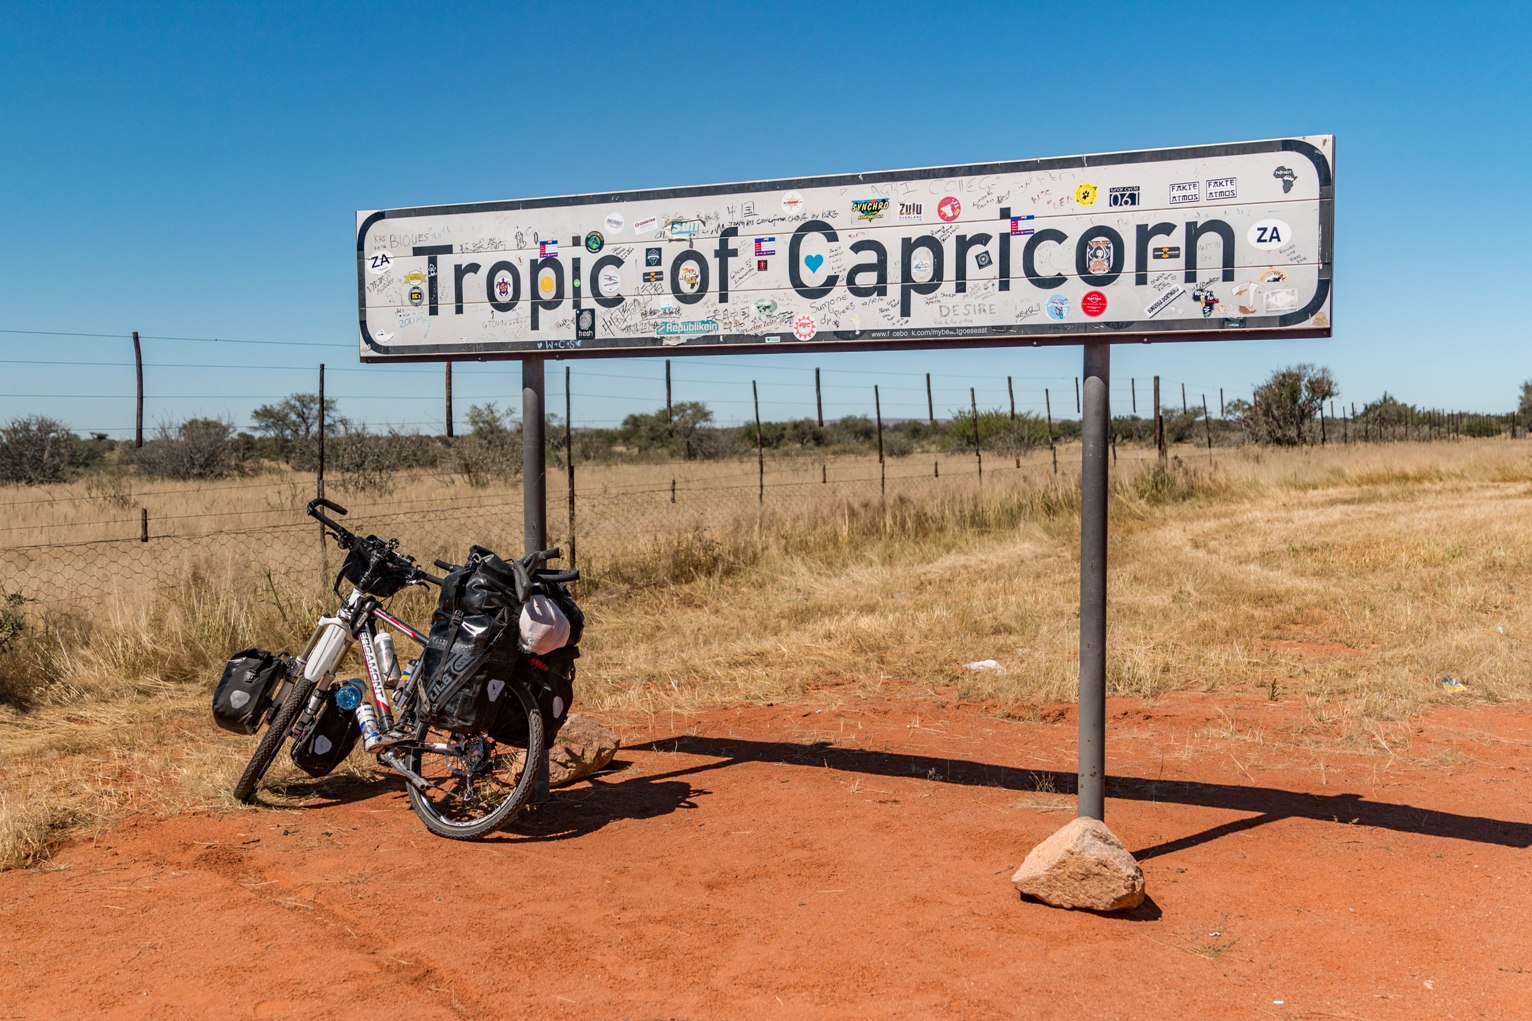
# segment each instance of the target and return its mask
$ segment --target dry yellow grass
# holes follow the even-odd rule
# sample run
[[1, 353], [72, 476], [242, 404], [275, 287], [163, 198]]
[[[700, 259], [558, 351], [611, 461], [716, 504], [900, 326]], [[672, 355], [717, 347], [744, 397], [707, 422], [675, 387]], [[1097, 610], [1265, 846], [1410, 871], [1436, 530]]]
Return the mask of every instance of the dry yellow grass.
[[[1073, 468], [1056, 478], [1041, 462], [988, 464], [982, 488], [958, 459], [945, 460], [939, 485], [923, 459], [891, 462], [888, 498], [879, 500], [877, 464], [864, 460], [830, 465], [823, 485], [817, 462], [770, 466], [768, 481], [799, 473], [757, 507], [753, 463], [706, 466], [716, 476], [744, 476], [741, 490], [684, 488], [670, 504], [668, 466], [586, 472], [582, 504], [581, 565], [592, 577], [581, 596], [591, 615], [576, 695], [586, 708], [684, 709], [730, 701], [786, 699], [824, 685], [951, 684], [1012, 714], [1072, 698], [1076, 681], [1077, 524]], [[1175, 691], [1254, 691], [1307, 703], [1312, 724], [1297, 740], [1367, 747], [1386, 755], [1411, 714], [1441, 698], [1522, 699], [1532, 694], [1532, 535], [1532, 443], [1488, 442], [1278, 452], [1258, 451], [1180, 452], [1186, 463], [1158, 474], [1140, 452], [1119, 462], [1112, 512], [1108, 681], [1113, 692], [1153, 698]], [[298, 645], [326, 593], [310, 567], [301, 584], [248, 584], [252, 565], [191, 559], [182, 567], [194, 584], [105, 593], [88, 627], [63, 608], [0, 668], [54, 671], [54, 682], [29, 712], [0, 708], [0, 865], [38, 860], [59, 837], [124, 811], [223, 805], [251, 743], [213, 730], [205, 703], [223, 657], [246, 644]], [[472, 537], [513, 548], [520, 494], [503, 491], [481, 534], [438, 541], [451, 553]], [[238, 547], [245, 557], [318, 554], [311, 526], [292, 550], [268, 540]], [[391, 533], [379, 522], [397, 503], [357, 500], [358, 526]], [[1005, 672], [965, 670], [968, 662], [996, 659]], [[560, 493], [550, 493], [550, 523], [558, 533]], [[1438, 683], [1446, 674], [1467, 685], [1450, 695]], [[423, 620], [428, 606], [417, 600], [405, 615]], [[308, 493], [295, 489], [287, 517]]]

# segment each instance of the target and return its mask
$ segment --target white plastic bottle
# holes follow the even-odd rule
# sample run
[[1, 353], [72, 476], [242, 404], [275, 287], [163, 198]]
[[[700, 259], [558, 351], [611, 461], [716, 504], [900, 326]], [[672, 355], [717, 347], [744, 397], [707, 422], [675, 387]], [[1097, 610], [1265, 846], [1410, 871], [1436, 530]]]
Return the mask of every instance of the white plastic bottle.
[[396, 688], [400, 680], [400, 668], [397, 659], [393, 636], [386, 631], [379, 631], [374, 635], [373, 643], [379, 670], [383, 676], [385, 689]]

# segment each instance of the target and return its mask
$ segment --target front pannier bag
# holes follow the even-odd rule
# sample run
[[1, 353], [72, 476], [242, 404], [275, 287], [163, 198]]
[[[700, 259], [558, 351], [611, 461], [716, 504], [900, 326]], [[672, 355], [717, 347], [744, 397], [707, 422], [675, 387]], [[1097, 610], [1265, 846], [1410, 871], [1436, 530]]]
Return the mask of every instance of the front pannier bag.
[[418, 672], [423, 720], [433, 727], [462, 732], [485, 730], [496, 717], [506, 681], [510, 677], [517, 653], [514, 629], [520, 609], [514, 567], [488, 550], [476, 547], [471, 552], [468, 565], [446, 575]]
[[311, 776], [318, 778], [329, 774], [347, 758], [355, 746], [360, 734], [360, 728], [354, 713], [340, 709], [336, 704], [333, 689], [325, 699], [306, 733], [291, 745], [290, 755], [294, 764]]
[[213, 694], [212, 707], [216, 723], [221, 728], [235, 733], [247, 735], [254, 734], [263, 722], [290, 661], [288, 657], [277, 655], [262, 649], [251, 648], [238, 653], [229, 660]]

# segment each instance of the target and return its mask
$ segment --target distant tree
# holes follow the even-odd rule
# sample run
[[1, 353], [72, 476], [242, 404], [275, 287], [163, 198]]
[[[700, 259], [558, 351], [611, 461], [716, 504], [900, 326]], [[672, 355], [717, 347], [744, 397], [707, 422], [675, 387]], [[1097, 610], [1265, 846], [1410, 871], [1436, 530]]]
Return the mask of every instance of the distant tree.
[[1339, 396], [1340, 390], [1328, 368], [1300, 364], [1275, 371], [1263, 384], [1254, 389], [1251, 411], [1244, 419], [1251, 438], [1256, 442], [1287, 446], [1305, 444], [1312, 422], [1326, 401]]
[[[313, 439], [317, 435], [319, 415], [319, 397], [317, 393], [297, 393], [289, 396], [277, 403], [258, 407], [250, 415], [256, 432], [273, 439], [284, 449], [293, 444]], [[345, 422], [336, 412], [336, 399], [327, 397], [324, 402], [327, 436], [336, 434], [343, 430]]]
[[83, 443], [61, 421], [41, 416], [14, 418], [0, 430], [0, 482], [39, 485], [68, 481], [85, 462]]
[[[673, 405], [668, 421], [664, 410], [650, 414], [635, 414], [625, 417], [619, 431], [619, 438], [623, 444], [644, 453], [663, 452], [693, 460], [713, 456], [721, 450], [721, 440], [712, 426], [713, 412], [700, 402], [680, 402]], [[755, 443], [751, 429], [751, 447]]]
[[1527, 380], [1521, 386], [1521, 391], [1518, 409], [1519, 415], [1523, 417], [1532, 417], [1532, 380]]

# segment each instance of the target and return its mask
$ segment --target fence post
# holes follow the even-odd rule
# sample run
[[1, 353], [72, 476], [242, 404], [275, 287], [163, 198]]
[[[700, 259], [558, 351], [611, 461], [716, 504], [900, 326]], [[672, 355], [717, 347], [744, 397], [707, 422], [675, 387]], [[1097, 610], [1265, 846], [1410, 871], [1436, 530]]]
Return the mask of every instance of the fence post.
[[1213, 440], [1211, 430], [1211, 422], [1207, 402], [1206, 395], [1202, 394], [1202, 403], [1203, 407], [1210, 466], [1213, 464]]
[[1052, 459], [1053, 472], [1057, 475], [1057, 453], [1055, 444], [1051, 414], [1051, 395], [1049, 389], [1045, 387], [1045, 409], [1049, 446]]
[[1160, 378], [1157, 374], [1153, 379], [1153, 401], [1154, 435], [1158, 458], [1162, 465], [1167, 461], [1167, 450], [1163, 424], [1163, 418], [1160, 397]]
[[930, 425], [934, 427], [934, 404], [932, 394], [931, 374], [929, 372], [925, 374], [926, 387], [928, 399], [928, 421]]
[[445, 364], [445, 434], [447, 438], [452, 439], [454, 435], [453, 395], [452, 363], [448, 360]]
[[668, 432], [673, 436], [673, 417], [671, 371], [671, 361], [667, 358], [665, 362], [666, 419]]
[[1012, 377], [1007, 375], [1007, 384], [1009, 397], [1010, 411], [1010, 420], [1014, 421], [1016, 417], [1015, 407], [1014, 390]]
[[572, 443], [572, 401], [570, 389], [570, 366], [566, 365], [565, 380], [566, 407], [565, 424], [565, 448], [567, 472], [567, 502], [569, 545], [569, 561], [571, 569], [577, 567], [575, 471]]
[[1136, 405], [1136, 379], [1130, 376], [1130, 387], [1131, 409], [1133, 415], [1136, 416], [1137, 412]]
[[820, 429], [824, 429], [824, 420], [822, 402], [821, 375], [820, 370], [817, 366], [815, 369], [815, 380], [816, 402], [817, 422]]
[[316, 497], [324, 498], [325, 460], [325, 434], [326, 430], [325, 411], [325, 366], [322, 362], [319, 367], [317, 427]]
[[141, 508], [141, 528], [140, 541], [146, 544], [149, 540], [149, 521], [147, 508]]
[[1222, 420], [1226, 418], [1224, 395], [1224, 388], [1220, 387], [1219, 389], [1220, 409], [1220, 419]]
[[1319, 420], [1321, 435], [1321, 447], [1327, 444], [1327, 438], [1323, 403], [1318, 409]]
[[143, 448], [143, 414], [144, 396], [142, 359], [139, 332], [134, 330], [132, 336], [135, 358], [137, 388], [136, 389], [136, 415], [135, 448]]
[[974, 442], [979, 482], [982, 486], [983, 469], [978, 420], [977, 415], [975, 389], [971, 387], [970, 391], [972, 415]]
[[1185, 383], [1183, 381], [1180, 385], [1183, 408], [1183, 416], [1188, 412]]
[[757, 382], [752, 379], [752, 389], [754, 405], [755, 429], [757, 442], [758, 464], [758, 504], [764, 505], [764, 464], [763, 445], [759, 410], [758, 387]]
[[1080, 394], [1080, 381], [1079, 377], [1075, 377], [1075, 390], [1077, 409], [1077, 414], [1082, 412]]
[[880, 468], [880, 498], [886, 495], [886, 475], [884, 451], [883, 426], [881, 415], [881, 407], [879, 386], [875, 384], [874, 388], [878, 449], [878, 460]]

